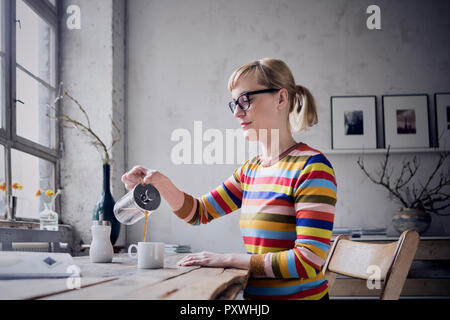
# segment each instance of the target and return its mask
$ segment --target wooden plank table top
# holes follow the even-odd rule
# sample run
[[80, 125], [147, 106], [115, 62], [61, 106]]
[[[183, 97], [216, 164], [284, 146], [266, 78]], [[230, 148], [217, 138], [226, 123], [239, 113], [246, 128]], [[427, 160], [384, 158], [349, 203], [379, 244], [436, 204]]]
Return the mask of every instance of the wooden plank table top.
[[92, 300], [126, 300], [130, 299], [137, 300], [141, 299], [196, 300], [225, 299], [235, 299], [236, 295], [245, 287], [249, 274], [248, 270], [225, 268], [214, 268], [194, 266], [188, 267], [179, 267], [175, 263], [187, 254], [166, 253], [165, 257], [164, 268], [160, 269], [137, 269], [137, 260], [129, 258], [127, 254], [115, 254], [112, 263], [91, 263], [89, 256], [74, 257], [75, 264], [80, 268], [79, 289], [72, 289], [68, 283], [75, 284], [76, 278], [50, 279], [0, 280], [0, 299], [16, 300], [21, 299]]

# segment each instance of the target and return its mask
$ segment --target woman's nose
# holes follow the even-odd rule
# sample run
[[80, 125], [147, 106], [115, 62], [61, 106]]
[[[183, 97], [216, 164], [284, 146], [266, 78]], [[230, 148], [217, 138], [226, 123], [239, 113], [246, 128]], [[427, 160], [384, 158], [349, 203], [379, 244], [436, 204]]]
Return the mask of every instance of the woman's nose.
[[239, 117], [245, 116], [246, 112], [243, 110], [238, 106], [237, 105], [234, 111], [234, 116], [237, 118], [241, 118]]

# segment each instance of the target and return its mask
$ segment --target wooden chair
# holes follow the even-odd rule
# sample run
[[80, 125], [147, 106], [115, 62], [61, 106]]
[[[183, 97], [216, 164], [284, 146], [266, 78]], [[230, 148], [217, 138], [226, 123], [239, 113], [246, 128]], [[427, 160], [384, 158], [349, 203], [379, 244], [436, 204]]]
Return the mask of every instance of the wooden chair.
[[328, 285], [331, 290], [337, 274], [344, 275], [349, 277], [367, 280], [375, 275], [374, 270], [379, 271], [380, 279], [382, 283], [380, 299], [385, 300], [397, 300], [401, 293], [412, 262], [414, 258], [420, 239], [419, 234], [413, 230], [408, 230], [403, 232], [396, 242], [377, 244], [349, 240], [349, 235], [341, 235], [336, 238], [327, 258], [322, 270], [328, 281]]

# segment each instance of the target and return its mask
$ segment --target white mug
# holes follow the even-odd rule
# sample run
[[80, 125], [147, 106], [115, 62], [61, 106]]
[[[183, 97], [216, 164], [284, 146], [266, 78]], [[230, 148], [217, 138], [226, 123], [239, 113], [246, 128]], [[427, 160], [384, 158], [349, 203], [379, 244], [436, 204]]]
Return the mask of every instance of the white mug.
[[[161, 242], [138, 242], [138, 244], [131, 244], [128, 249], [128, 254], [132, 259], [137, 257], [138, 263], [138, 268], [145, 269], [155, 269], [164, 267], [164, 260], [165, 244]], [[136, 247], [137, 253], [133, 255], [131, 250]]]

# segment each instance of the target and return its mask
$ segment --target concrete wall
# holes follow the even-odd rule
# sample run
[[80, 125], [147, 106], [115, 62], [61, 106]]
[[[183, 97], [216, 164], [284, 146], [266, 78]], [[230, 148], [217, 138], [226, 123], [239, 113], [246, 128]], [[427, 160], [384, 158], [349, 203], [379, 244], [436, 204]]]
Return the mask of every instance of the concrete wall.
[[[376, 95], [380, 103], [382, 94], [429, 93], [450, 91], [449, 44], [445, 41], [450, 31], [448, 23], [450, 16], [448, 1], [435, 1], [426, 4], [420, 1], [375, 1], [381, 8], [382, 30], [371, 31], [366, 28], [366, 8], [375, 2], [362, 0], [296, 1], [291, 0], [163, 1], [133, 0], [128, 3], [129, 28], [128, 33], [128, 167], [139, 164], [158, 170], [169, 176], [180, 189], [196, 196], [204, 194], [221, 183], [239, 165], [175, 165], [171, 162], [170, 153], [176, 142], [171, 141], [171, 133], [178, 128], [186, 128], [193, 134], [194, 121], [202, 121], [203, 132], [209, 128], [225, 129], [239, 127], [226, 105], [230, 98], [226, 85], [229, 75], [240, 65], [262, 57], [276, 57], [285, 60], [292, 70], [297, 82], [309, 88], [316, 98], [319, 106], [319, 125], [295, 138], [321, 150], [331, 149], [330, 126], [330, 95]], [[385, 190], [369, 181], [356, 164], [357, 155], [329, 155], [338, 179], [338, 200], [335, 227], [387, 227], [392, 234], [391, 217], [399, 205], [389, 200]], [[219, 219], [206, 226], [192, 227], [181, 221], [169, 211], [168, 205], [164, 203], [150, 218], [150, 240], [191, 244], [194, 250], [234, 251], [239, 252], [244, 250], [239, 230], [239, 211]], [[450, 235], [450, 217], [434, 217], [427, 235]], [[130, 227], [129, 242], [136, 242], [142, 237], [143, 223]], [[418, 154], [422, 169], [427, 169], [438, 157], [434, 154]], [[382, 157], [378, 155], [366, 155], [365, 160], [367, 166], [375, 169]], [[407, 155], [392, 155], [393, 164], [398, 166]]]
[[[66, 89], [78, 100], [88, 113], [93, 130], [107, 146], [111, 145], [114, 135], [111, 118], [115, 121], [121, 131], [122, 139], [112, 150], [111, 155], [114, 161], [111, 166], [111, 190], [116, 201], [125, 193], [120, 177], [124, 170], [125, 150], [124, 124], [125, 114], [125, 60], [125, 2], [121, 0], [103, 0], [99, 1], [71, 0], [61, 2], [61, 77]], [[62, 196], [62, 220], [74, 227], [76, 242], [90, 243], [92, 238], [90, 229], [93, 210], [102, 193], [102, 160], [99, 153], [88, 138], [74, 129], [63, 129], [64, 149], [62, 164], [61, 181], [64, 192]], [[79, 5], [81, 12], [81, 29], [67, 29], [66, 22], [68, 15], [65, 11], [69, 5]], [[76, 119], [86, 121], [75, 105], [65, 99], [62, 106], [65, 113]], [[116, 244], [124, 244], [126, 236], [124, 226]]]
[[[382, 30], [371, 31], [366, 28], [366, 9], [374, 1], [356, 0], [254, 0], [128, 1], [126, 9], [122, 0], [63, 0], [63, 8], [70, 4], [78, 4], [82, 11], [82, 26], [80, 30], [62, 29], [62, 77], [71, 90], [88, 110], [94, 127], [109, 143], [113, 137], [108, 116], [113, 117], [122, 130], [123, 140], [113, 151], [115, 162], [112, 173], [113, 193], [116, 200], [125, 192], [119, 178], [124, 171], [137, 164], [159, 170], [171, 178], [180, 189], [195, 196], [205, 194], [225, 180], [239, 164], [173, 164], [170, 153], [177, 143], [170, 139], [175, 129], [184, 128], [194, 135], [194, 121], [201, 121], [203, 133], [208, 129], [235, 129], [239, 126], [226, 105], [231, 96], [225, 87], [229, 76], [235, 68], [250, 61], [264, 57], [278, 57], [289, 63], [297, 82], [311, 89], [319, 105], [319, 124], [307, 132], [297, 135], [296, 139], [321, 150], [331, 148], [330, 117], [330, 95], [376, 95], [380, 103], [383, 94], [428, 93], [450, 91], [449, 48], [448, 42], [450, 9], [448, 1], [433, 1], [432, 5], [417, 1], [376, 1], [381, 8]], [[73, 225], [80, 239], [89, 244], [91, 212], [101, 192], [101, 160], [96, 150], [74, 131], [64, 130], [65, 148], [62, 177], [64, 191], [62, 220]], [[337, 175], [339, 199], [336, 212], [335, 227], [387, 227], [392, 234], [391, 218], [399, 204], [389, 200], [386, 191], [368, 180], [356, 164], [357, 155], [328, 155]], [[190, 244], [194, 250], [208, 250], [220, 252], [245, 252], [239, 229], [239, 211], [201, 227], [191, 227], [176, 217], [163, 201], [161, 206], [150, 218], [149, 240]], [[450, 217], [434, 217], [427, 235], [450, 235]], [[120, 243], [131, 243], [141, 240], [143, 233], [143, 221], [121, 233]], [[428, 169], [437, 159], [437, 154], [418, 154], [422, 169]], [[366, 155], [365, 162], [368, 167], [377, 168], [382, 155]], [[403, 158], [413, 155], [392, 155], [392, 163], [398, 168]], [[72, 112], [71, 106], [64, 104], [65, 111]], [[435, 103], [430, 99], [432, 111]]]

